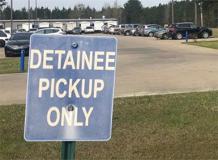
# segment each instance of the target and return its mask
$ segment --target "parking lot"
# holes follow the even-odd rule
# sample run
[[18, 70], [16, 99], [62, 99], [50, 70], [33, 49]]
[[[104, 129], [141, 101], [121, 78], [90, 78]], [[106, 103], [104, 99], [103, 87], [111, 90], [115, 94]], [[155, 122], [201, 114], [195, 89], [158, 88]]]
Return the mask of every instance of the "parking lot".
[[[214, 49], [209, 49], [190, 45], [182, 44], [183, 41], [161, 40], [157, 40], [153, 38], [143, 37], [116, 36], [118, 40], [118, 59], [117, 64], [116, 87], [116, 97], [120, 97], [136, 95], [141, 95], [164, 94], [170, 93], [191, 92], [195, 91], [218, 90], [218, 76], [217, 72], [218, 68], [218, 51]], [[0, 75], [0, 95], [1, 93], [0, 102], [2, 104], [21, 103], [25, 103], [26, 74], [9, 74], [7, 75]], [[1, 48], [0, 57], [4, 57], [3, 49]]]

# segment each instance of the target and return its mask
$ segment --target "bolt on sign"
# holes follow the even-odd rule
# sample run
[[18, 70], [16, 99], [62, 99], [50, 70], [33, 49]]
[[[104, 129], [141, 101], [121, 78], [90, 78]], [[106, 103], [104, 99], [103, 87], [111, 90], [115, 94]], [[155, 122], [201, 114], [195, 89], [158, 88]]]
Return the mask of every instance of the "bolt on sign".
[[85, 36], [45, 35], [32, 35], [30, 42], [29, 60], [26, 103], [25, 128], [24, 137], [26, 141], [105, 141], [110, 139], [111, 135], [113, 106], [115, 75], [116, 66], [117, 40], [111, 37]]

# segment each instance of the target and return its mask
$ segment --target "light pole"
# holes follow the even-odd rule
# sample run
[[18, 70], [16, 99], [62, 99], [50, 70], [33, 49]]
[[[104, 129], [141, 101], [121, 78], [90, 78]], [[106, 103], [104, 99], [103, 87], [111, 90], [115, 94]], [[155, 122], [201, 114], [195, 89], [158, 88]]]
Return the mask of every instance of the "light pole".
[[30, 31], [30, 0], [28, 0], [28, 28]]
[[198, 25], [198, 7], [197, 0], [195, 0], [194, 4], [195, 6], [195, 24]]
[[201, 22], [201, 27], [205, 26], [204, 25], [203, 14], [203, 2], [200, 2], [200, 10], [201, 14], [200, 12]]
[[35, 0], [35, 11], [36, 21], [38, 17], [37, 12], [37, 0]]
[[175, 22], [174, 17], [174, 0], [172, 0], [172, 12], [171, 10], [172, 14], [172, 24], [174, 24], [174, 20]]
[[12, 35], [13, 27], [13, 0], [11, 0], [11, 16], [10, 14], [11, 18], [10, 16], [11, 20], [11, 33]]

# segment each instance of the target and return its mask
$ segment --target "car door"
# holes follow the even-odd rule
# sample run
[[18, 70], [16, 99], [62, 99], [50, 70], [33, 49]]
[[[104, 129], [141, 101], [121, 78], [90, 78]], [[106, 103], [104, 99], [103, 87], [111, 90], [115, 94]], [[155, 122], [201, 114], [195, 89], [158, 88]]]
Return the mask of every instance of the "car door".
[[191, 28], [189, 23], [181, 23], [183, 24], [179, 24], [177, 27], [177, 34], [178, 32], [182, 34], [183, 37], [186, 37], [186, 33], [187, 31], [189, 35], [191, 32]]
[[164, 30], [164, 28], [162, 26], [158, 25], [157, 30], [157, 32]]
[[191, 30], [190, 34], [192, 34], [192, 36], [196, 36], [194, 37], [198, 36], [199, 32], [198, 28], [195, 24], [191, 24], [190, 26]]
[[160, 26], [158, 25], [154, 25], [153, 27], [153, 31], [154, 33], [158, 31], [159, 31]]

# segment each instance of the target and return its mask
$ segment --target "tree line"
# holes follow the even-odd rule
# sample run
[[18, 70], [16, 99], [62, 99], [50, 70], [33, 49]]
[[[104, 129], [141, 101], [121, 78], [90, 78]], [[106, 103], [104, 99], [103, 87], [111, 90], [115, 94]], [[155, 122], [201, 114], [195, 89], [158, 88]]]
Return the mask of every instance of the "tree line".
[[[30, 19], [66, 19], [91, 18], [89, 17], [96, 18], [101, 18], [104, 16], [107, 18], [117, 18], [120, 23], [139, 23], [144, 24], [155, 23], [163, 25], [172, 23], [171, 22], [172, 9], [171, 11], [172, 4], [171, 1], [167, 4], [159, 4], [158, 6], [148, 7], [144, 7], [139, 0], [128, 0], [123, 6], [119, 6], [116, 1], [111, 5], [106, 5], [100, 10], [96, 10], [95, 8], [91, 8], [83, 4], [79, 4], [71, 8], [59, 8], [57, 7], [53, 9], [42, 7], [36, 9], [34, 8], [30, 8]], [[205, 26], [214, 27], [218, 26], [218, 0], [183, 0], [181, 1], [174, 1], [174, 8], [175, 12], [174, 16], [175, 18], [175, 22], [194, 22], [194, 2], [197, 1], [198, 3], [198, 26], [200, 23], [200, 1], [202, 4]], [[0, 0], [0, 18], [4, 20], [10, 18], [11, 9], [9, 5], [5, 4], [5, 0]], [[17, 10], [13, 10], [13, 19], [28, 19], [28, 10], [25, 8]]]

